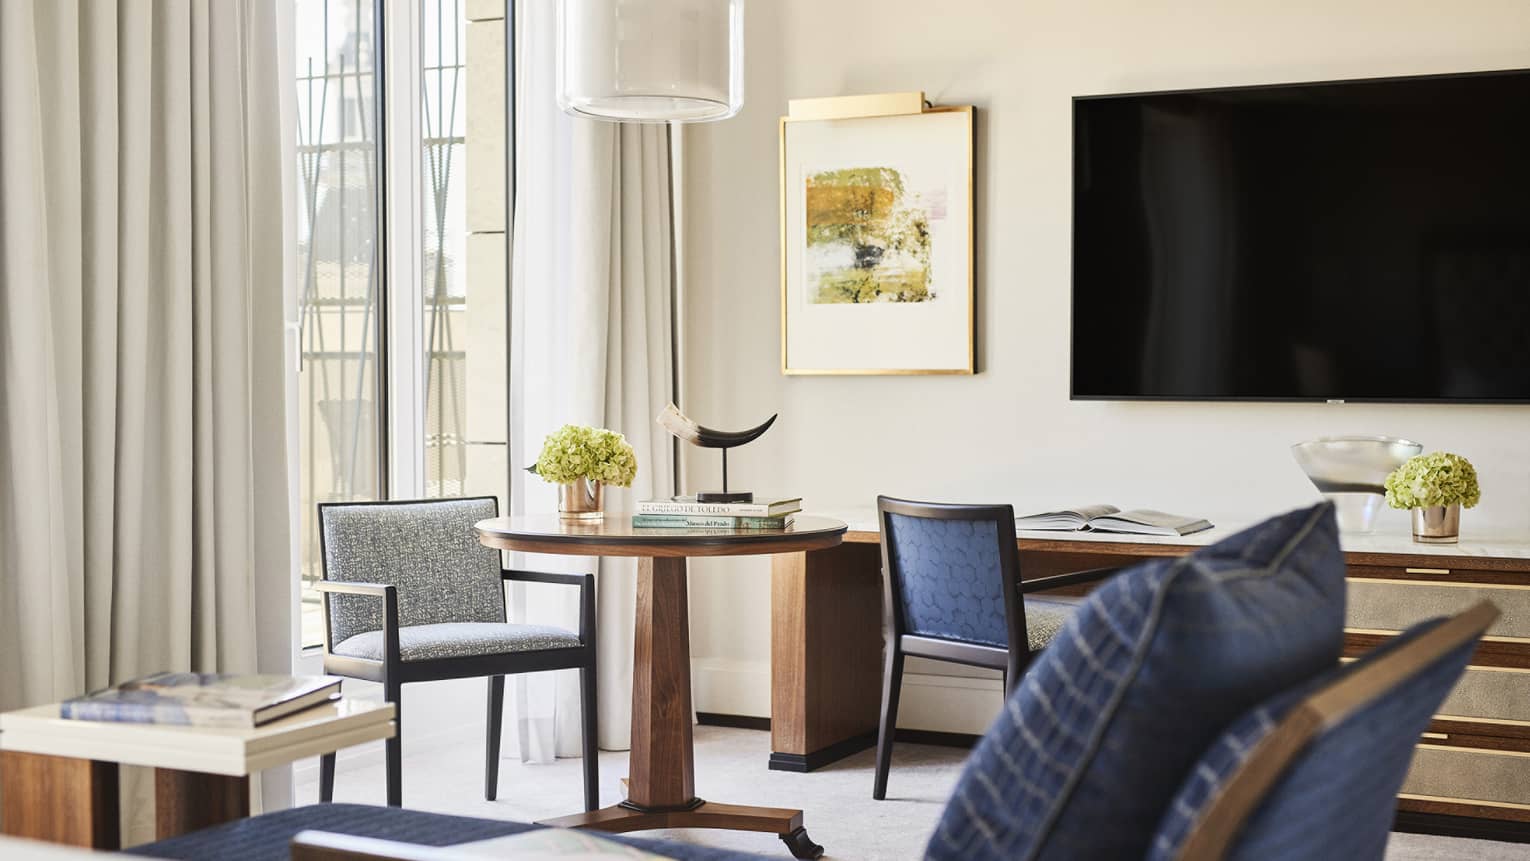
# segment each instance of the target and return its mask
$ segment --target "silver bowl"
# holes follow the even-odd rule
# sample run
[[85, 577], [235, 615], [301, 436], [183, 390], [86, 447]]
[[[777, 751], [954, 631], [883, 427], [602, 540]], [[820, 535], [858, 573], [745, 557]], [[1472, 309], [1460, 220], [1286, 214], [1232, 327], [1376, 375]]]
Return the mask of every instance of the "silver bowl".
[[1408, 440], [1384, 436], [1358, 435], [1319, 438], [1292, 446], [1293, 456], [1308, 478], [1323, 495], [1335, 503], [1339, 527], [1343, 532], [1366, 533], [1371, 531], [1376, 513], [1383, 505], [1385, 494], [1384, 481], [1387, 475], [1408, 459], [1422, 452], [1422, 444]]

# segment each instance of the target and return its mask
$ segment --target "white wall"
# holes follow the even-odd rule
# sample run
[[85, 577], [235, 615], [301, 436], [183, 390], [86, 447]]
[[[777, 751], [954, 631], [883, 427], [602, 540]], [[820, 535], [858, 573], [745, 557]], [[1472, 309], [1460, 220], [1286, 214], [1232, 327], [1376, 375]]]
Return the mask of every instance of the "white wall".
[[[778, 425], [759, 442], [739, 451], [730, 466], [740, 486], [802, 493], [810, 509], [871, 505], [879, 492], [923, 498], [1013, 503], [1022, 510], [1095, 500], [1244, 519], [1310, 502], [1316, 494], [1290, 459], [1289, 444], [1326, 433], [1387, 433], [1467, 454], [1481, 472], [1485, 501], [1465, 516], [1464, 531], [1530, 531], [1530, 407], [1462, 407], [1069, 402], [1068, 395], [1070, 176], [1070, 97], [1078, 94], [1530, 67], [1530, 4], [1519, 0], [1235, 0], [1016, 2], [1012, 0], [769, 0], [748, 5], [746, 108], [732, 121], [687, 129], [685, 191], [687, 412], [707, 424], [745, 427], [778, 410]], [[788, 98], [921, 90], [934, 102], [978, 106], [978, 375], [970, 378], [783, 378], [779, 372], [779, 324], [777, 120]], [[721, 677], [765, 679], [769, 653], [769, 578], [766, 560], [694, 562], [692, 618], [698, 709], [765, 715], [769, 691]], [[687, 466], [692, 488], [717, 481], [716, 455], [692, 451]], [[1404, 513], [1387, 511], [1387, 527], [1406, 529]], [[949, 729], [934, 714], [923, 724]]]

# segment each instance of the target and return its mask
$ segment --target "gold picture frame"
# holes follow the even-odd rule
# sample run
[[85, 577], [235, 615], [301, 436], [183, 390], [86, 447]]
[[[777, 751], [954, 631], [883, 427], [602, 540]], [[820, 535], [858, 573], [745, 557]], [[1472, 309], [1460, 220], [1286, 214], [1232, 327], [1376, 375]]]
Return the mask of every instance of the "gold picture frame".
[[[790, 101], [788, 115], [779, 119], [779, 207], [781, 307], [781, 370], [784, 375], [970, 375], [976, 373], [975, 328], [975, 111], [973, 106], [930, 106], [921, 91]], [[815, 250], [809, 224], [814, 178], [854, 175], [848, 182], [864, 182], [860, 175], [872, 170], [893, 178], [897, 202], [905, 197], [904, 174], [895, 168], [863, 166], [865, 160], [841, 151], [857, 142], [889, 141], [901, 134], [929, 139], [923, 146], [940, 148], [928, 158], [941, 179], [931, 197], [939, 202], [924, 207], [922, 194], [907, 195], [922, 203], [900, 211], [915, 212], [917, 242], [916, 259], [922, 268], [909, 280], [897, 269], [892, 276], [871, 276], [883, 258], [883, 249], [871, 248], [868, 268], [862, 248], [836, 236], [828, 251]], [[846, 288], [844, 274], [852, 272], [841, 258], [837, 269], [823, 268], [810, 290], [807, 258], [812, 253], [851, 255], [856, 287]], [[826, 152], [824, 169], [805, 179], [804, 156], [790, 147], [795, 141], [802, 150]], [[922, 118], [938, 118], [939, 125], [909, 126]], [[877, 357], [874, 361], [854, 361], [852, 356]], [[860, 217], [871, 218], [865, 208], [854, 210]], [[879, 277], [893, 277], [884, 290]], [[835, 337], [839, 326], [846, 337]]]

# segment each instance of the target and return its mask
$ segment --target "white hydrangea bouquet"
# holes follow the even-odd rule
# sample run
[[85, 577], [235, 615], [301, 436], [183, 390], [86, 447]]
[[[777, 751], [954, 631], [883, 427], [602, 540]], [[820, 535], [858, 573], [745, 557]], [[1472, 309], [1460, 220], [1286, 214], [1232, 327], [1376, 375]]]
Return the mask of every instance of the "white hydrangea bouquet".
[[1396, 509], [1411, 509], [1414, 514], [1414, 539], [1423, 543], [1454, 543], [1458, 540], [1460, 509], [1475, 507], [1480, 500], [1481, 493], [1476, 471], [1468, 458], [1447, 451], [1413, 456], [1386, 477], [1385, 483], [1387, 504]]
[[634, 450], [623, 435], [607, 429], [575, 425], [566, 425], [547, 436], [537, 462], [527, 469], [546, 481], [559, 485], [559, 512], [567, 519], [600, 519], [603, 515], [603, 489], [604, 485], [630, 486], [637, 473], [637, 463]]

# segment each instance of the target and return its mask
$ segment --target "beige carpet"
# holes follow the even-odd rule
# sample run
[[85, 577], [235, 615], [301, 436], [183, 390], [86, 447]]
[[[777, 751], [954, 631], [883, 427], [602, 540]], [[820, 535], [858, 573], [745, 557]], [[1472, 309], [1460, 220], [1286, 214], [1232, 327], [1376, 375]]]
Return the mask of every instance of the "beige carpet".
[[[943, 747], [901, 744], [895, 751], [887, 801], [871, 800], [873, 752], [866, 751], [811, 774], [772, 772], [765, 767], [769, 749], [768, 732], [699, 726], [696, 730], [696, 789], [699, 796], [714, 801], [803, 808], [810, 837], [826, 847], [828, 859], [918, 859], [961, 768], [965, 751]], [[524, 765], [513, 759], [502, 760], [498, 802], [484, 802], [482, 795], [482, 737], [445, 739], [424, 734], [412, 748], [406, 735], [404, 802], [407, 807], [463, 815], [527, 821], [578, 811], [582, 802], [579, 760], [562, 760], [554, 765]], [[1393, 834], [1387, 861], [1417, 861], [1530, 859], [1530, 846], [1409, 834]], [[336, 800], [380, 804], [384, 801], [380, 744], [343, 753], [336, 781]], [[775, 836], [734, 832], [687, 830], [647, 834], [791, 858]], [[626, 774], [626, 753], [606, 753], [601, 756], [602, 802], [609, 805], [621, 800], [619, 779]], [[317, 801], [317, 769], [308, 766], [298, 771], [298, 803]]]

